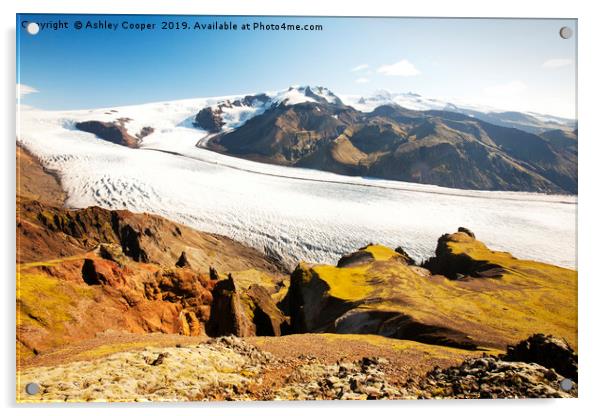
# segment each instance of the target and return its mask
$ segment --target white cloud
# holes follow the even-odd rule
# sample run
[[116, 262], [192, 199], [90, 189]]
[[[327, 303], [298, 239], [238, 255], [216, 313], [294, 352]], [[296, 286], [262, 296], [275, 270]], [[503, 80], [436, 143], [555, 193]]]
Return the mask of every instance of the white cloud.
[[16, 84], [16, 98], [19, 99], [28, 94], [36, 93], [39, 92], [38, 90], [33, 87], [30, 86], [25, 84]]
[[356, 83], [361, 83], [359, 84], [365, 83], [369, 83], [370, 81], [370, 79], [364, 77], [360, 77], [355, 80]]
[[546, 61], [542, 64], [542, 68], [550, 69], [561, 68], [559, 67], [569, 66], [573, 64], [573, 60], [571, 59], [555, 58], [554, 59], [550, 59]]
[[404, 59], [396, 63], [388, 65], [384, 65], [378, 68], [378, 72], [390, 76], [403, 76], [401, 77], [415, 76], [420, 74], [420, 71], [409, 61]]
[[361, 64], [351, 69], [352, 72], [356, 72], [368, 69], [371, 66], [367, 64]]
[[526, 90], [527, 86], [523, 82], [519, 81], [512, 81], [502, 84], [495, 85], [484, 88], [484, 93], [491, 96], [511, 96], [519, 94]]

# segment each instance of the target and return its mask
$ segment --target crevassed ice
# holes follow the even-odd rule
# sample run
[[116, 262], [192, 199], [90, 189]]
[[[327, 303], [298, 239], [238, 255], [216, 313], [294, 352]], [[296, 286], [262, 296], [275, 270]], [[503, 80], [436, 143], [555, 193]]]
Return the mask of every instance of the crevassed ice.
[[[291, 265], [299, 260], [334, 263], [342, 255], [371, 242], [403, 247], [415, 258], [424, 259], [433, 254], [438, 236], [464, 226], [472, 229], [478, 237], [492, 248], [508, 251], [519, 257], [537, 260], [572, 268], [576, 267], [576, 197], [525, 193], [468, 191], [394, 181], [342, 176], [326, 172], [262, 164], [215, 153], [195, 146], [207, 133], [191, 127], [191, 121], [198, 110], [227, 97], [149, 104], [108, 109], [52, 112], [23, 108], [19, 111], [18, 141], [39, 157], [45, 166], [58, 172], [68, 195], [67, 205], [71, 207], [101, 206], [106, 208], [155, 213], [201, 230], [223, 234], [258, 248], [276, 252]], [[88, 120], [110, 121], [120, 117], [132, 118], [126, 125], [133, 134], [149, 124], [156, 131], [145, 138], [141, 149], [132, 149], [109, 143], [72, 127], [75, 121]]]

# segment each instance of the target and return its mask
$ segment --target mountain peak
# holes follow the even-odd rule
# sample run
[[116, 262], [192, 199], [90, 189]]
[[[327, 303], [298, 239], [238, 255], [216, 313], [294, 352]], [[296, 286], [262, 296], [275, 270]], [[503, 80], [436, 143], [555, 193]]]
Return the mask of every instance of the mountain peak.
[[276, 93], [273, 99], [274, 103], [278, 104], [293, 105], [308, 102], [314, 102], [326, 104], [342, 104], [341, 100], [329, 89], [321, 86], [300, 85], [294, 85], [285, 90]]

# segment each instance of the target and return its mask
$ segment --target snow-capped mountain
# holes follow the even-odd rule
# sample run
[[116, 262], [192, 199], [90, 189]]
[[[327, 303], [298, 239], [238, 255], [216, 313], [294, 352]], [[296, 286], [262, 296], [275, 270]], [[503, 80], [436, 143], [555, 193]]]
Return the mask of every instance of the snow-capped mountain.
[[303, 103], [316, 103], [342, 105], [341, 101], [336, 95], [326, 88], [322, 87], [298, 86], [292, 86], [285, 90], [248, 95], [234, 99], [227, 99], [219, 101], [202, 109], [195, 117], [194, 125], [211, 133], [230, 130], [239, 127], [251, 118], [261, 115], [268, 109], [280, 106], [291, 106]]
[[[302, 103], [317, 103], [349, 106], [361, 112], [370, 112], [382, 105], [396, 104], [407, 109], [421, 111], [436, 110], [456, 112], [469, 115], [499, 125], [518, 128], [527, 131], [542, 131], [559, 129], [568, 130], [574, 129], [576, 122], [572, 120], [533, 113], [505, 112], [482, 106], [459, 106], [442, 100], [426, 98], [414, 93], [391, 93], [387, 91], [378, 91], [372, 95], [365, 97], [354, 95], [335, 94], [327, 88], [316, 86], [292, 86], [283, 90], [239, 95], [199, 98], [152, 103], [94, 110], [81, 110], [60, 112], [72, 116], [64, 121], [68, 124], [88, 119], [94, 113], [94, 119], [103, 122], [114, 122], [120, 119], [127, 131], [134, 136], [147, 126], [154, 127], [154, 136], [162, 133], [165, 129], [169, 130], [180, 127], [194, 127], [200, 110], [209, 109], [215, 114], [219, 114], [219, 131], [225, 131], [237, 128], [252, 118], [262, 114], [268, 109], [278, 105], [291, 106]], [[21, 106], [25, 112], [29, 107]]]
[[576, 192], [576, 137], [569, 128], [547, 121], [550, 127], [566, 129], [564, 137], [552, 140], [548, 135], [540, 136], [539, 131], [548, 132], [543, 121], [522, 113], [478, 113], [474, 110], [459, 110], [451, 104], [433, 100], [424, 100], [416, 94], [391, 94], [382, 92], [368, 99], [359, 98], [351, 107], [324, 87], [295, 87], [278, 93], [250, 95], [233, 101], [229, 100], [201, 109], [196, 116], [194, 126], [213, 134], [200, 144], [212, 150], [263, 162], [325, 170], [341, 174], [418, 182], [467, 189], [529, 191], [552, 193]]
[[454, 112], [467, 115], [502, 126], [516, 128], [533, 133], [541, 133], [545, 131], [558, 129], [567, 130], [574, 130], [576, 126], [576, 120], [531, 112], [506, 111], [487, 106], [468, 104], [458, 104], [434, 98], [428, 98], [412, 92], [400, 93], [394, 93], [384, 90], [380, 90], [371, 95], [367, 96], [336, 94], [327, 88], [318, 86], [292, 86], [287, 89], [237, 97], [233, 100], [227, 98], [211, 106], [213, 110], [223, 113], [224, 129], [236, 128], [252, 117], [262, 114], [266, 109], [278, 105], [293, 105], [313, 102], [317, 103], [342, 104], [350, 106], [359, 111], [367, 113], [374, 111], [377, 107], [390, 104], [395, 104], [407, 109], [419, 111], [426, 111], [433, 110]]
[[541, 133], [547, 130], [561, 129], [572, 130], [576, 128], [575, 120], [532, 112], [506, 111], [487, 106], [468, 104], [459, 104], [437, 99], [424, 97], [418, 94], [410, 92], [404, 93], [392, 93], [385, 90], [380, 90], [369, 96], [347, 95], [341, 95], [342, 102], [364, 112], [370, 112], [381, 105], [395, 104], [408, 109], [420, 111], [434, 110], [455, 112], [471, 116], [500, 126], [516, 128], [533, 133]]
[[341, 98], [345, 104], [353, 107], [362, 112], [370, 112], [380, 106], [390, 104], [396, 104], [408, 109], [421, 111], [432, 110], [448, 110], [452, 111], [456, 107], [449, 103], [440, 100], [424, 98], [417, 94], [412, 92], [400, 93], [393, 93], [386, 90], [379, 90], [368, 96], [350, 95], [342, 95]]

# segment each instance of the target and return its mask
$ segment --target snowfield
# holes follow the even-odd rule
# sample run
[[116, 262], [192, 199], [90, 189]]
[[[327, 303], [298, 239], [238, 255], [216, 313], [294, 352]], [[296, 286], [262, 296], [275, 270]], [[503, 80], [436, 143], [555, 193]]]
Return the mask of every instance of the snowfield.
[[[438, 236], [463, 226], [472, 229], [478, 238], [492, 248], [511, 252], [516, 256], [576, 269], [576, 197], [506, 192], [468, 191], [378, 179], [342, 176], [325, 172], [263, 164], [218, 154], [195, 146], [207, 138], [207, 133], [191, 126], [195, 115], [202, 107], [238, 97], [217, 97], [92, 110], [50, 112], [21, 106], [18, 116], [18, 142], [40, 158], [46, 167], [57, 172], [68, 195], [67, 206], [75, 208], [97, 205], [105, 208], [154, 213], [201, 230], [225, 235], [254, 247], [279, 254], [291, 267], [298, 261], [335, 263], [339, 257], [371, 242], [379, 243], [393, 247], [401, 246], [419, 261], [433, 255]], [[132, 118], [126, 125], [132, 136], [146, 125], [156, 130], [144, 139], [140, 149], [133, 149], [107, 142], [73, 128], [74, 122], [89, 120], [112, 121], [124, 117]], [[258, 108], [236, 109], [226, 117], [226, 128], [233, 128], [262, 109]], [[294, 92], [287, 98], [296, 102], [301, 98]], [[283, 100], [281, 92], [273, 98]]]
[[[476, 105], [463, 102], [452, 103], [444, 100], [425, 97], [414, 93], [391, 93], [385, 90], [381, 90], [376, 92], [370, 96], [364, 97], [356, 95], [339, 95], [344, 104], [351, 106], [360, 111], [365, 112], [373, 111], [376, 107], [387, 104], [397, 104], [408, 109], [420, 111], [436, 110], [456, 112], [469, 115], [475, 112], [484, 113], [489, 115], [502, 113], [508, 110], [481, 105]], [[529, 116], [542, 123], [549, 124], [549, 129], [557, 128], [562, 126], [575, 128], [574, 120], [566, 118], [532, 112], [522, 112], [523, 115]], [[515, 127], [520, 128], [518, 122]]]

